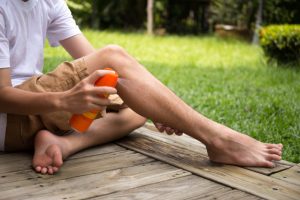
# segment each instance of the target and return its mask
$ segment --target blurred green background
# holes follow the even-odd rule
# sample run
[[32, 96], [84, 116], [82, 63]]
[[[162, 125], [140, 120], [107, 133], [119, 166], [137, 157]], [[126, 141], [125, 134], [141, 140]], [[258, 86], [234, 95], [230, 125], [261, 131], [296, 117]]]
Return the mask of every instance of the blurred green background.
[[[300, 1], [296, 0], [204, 0], [87, 0], [83, 1], [79, 0], [67, 0], [68, 4], [74, 16], [81, 27], [87, 27], [97, 29], [108, 29], [145, 30], [147, 25], [147, 5], [152, 5], [150, 10], [153, 15], [153, 29], [159, 33], [194, 34], [213, 32], [216, 24], [224, 24], [237, 26], [239, 28], [248, 31], [253, 32], [257, 20], [257, 16], [261, 11], [262, 19], [261, 25], [274, 24], [282, 24], [286, 23], [293, 24], [300, 24]], [[258, 9], [261, 5], [262, 9]]]

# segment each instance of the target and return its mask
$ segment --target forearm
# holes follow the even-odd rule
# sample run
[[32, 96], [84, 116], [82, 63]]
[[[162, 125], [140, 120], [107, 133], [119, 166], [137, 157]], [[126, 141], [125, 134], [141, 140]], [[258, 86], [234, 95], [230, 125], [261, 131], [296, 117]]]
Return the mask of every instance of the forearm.
[[85, 112], [89, 110], [102, 110], [106, 106], [110, 105], [110, 101], [105, 98], [99, 98], [104, 94], [116, 94], [117, 92], [115, 88], [109, 87], [95, 87], [94, 84], [98, 78], [113, 72], [106, 70], [98, 70], [77, 84], [72, 88], [68, 90], [61, 92], [45, 92], [37, 93], [26, 91], [9, 86], [0, 86], [0, 94], [2, 94], [0, 97], [0, 112], [8, 113], [25, 114], [41, 114], [49, 112], [61, 111], [65, 111], [73, 113], [81, 113]]
[[8, 113], [21, 114], [38, 114], [57, 111], [63, 109], [61, 103], [60, 97], [61, 93], [47, 92], [42, 93], [38, 93], [30, 92], [8, 86], [6, 87], [0, 87], [0, 94], [2, 94], [0, 98], [0, 112]]

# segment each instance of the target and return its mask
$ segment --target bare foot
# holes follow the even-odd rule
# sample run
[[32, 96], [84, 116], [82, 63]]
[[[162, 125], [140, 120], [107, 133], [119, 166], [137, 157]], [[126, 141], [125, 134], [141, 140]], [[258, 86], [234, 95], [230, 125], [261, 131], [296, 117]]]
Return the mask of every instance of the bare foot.
[[227, 133], [223, 134], [224, 137], [215, 140], [211, 145], [207, 145], [207, 149], [209, 157], [212, 161], [226, 164], [230, 164], [242, 166], [265, 167], [275, 167], [273, 161], [277, 161], [281, 160], [282, 148], [283, 148], [282, 144], [269, 144], [260, 142], [244, 134], [239, 133], [235, 131], [229, 130], [231, 131], [226, 130]]
[[35, 138], [35, 151], [32, 163], [32, 165], [36, 172], [44, 174], [53, 174], [59, 170], [63, 163], [63, 159], [67, 156], [66, 153], [67, 152], [66, 148], [68, 147], [67, 142], [64, 138], [57, 136], [46, 130], [42, 130], [37, 133], [37, 134]]

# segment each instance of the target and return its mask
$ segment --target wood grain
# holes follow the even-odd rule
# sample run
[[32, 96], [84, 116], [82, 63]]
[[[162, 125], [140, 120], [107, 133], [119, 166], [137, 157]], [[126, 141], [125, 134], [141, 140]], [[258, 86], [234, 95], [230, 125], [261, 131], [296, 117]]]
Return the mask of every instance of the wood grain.
[[[155, 183], [162, 181], [168, 180], [190, 175], [191, 173], [157, 161], [155, 162], [148, 163], [141, 165], [135, 164], [134, 166], [128, 167], [121, 167], [117, 169], [104, 171], [100, 173], [95, 173], [82, 176], [74, 176], [71, 178], [64, 178], [63, 180], [49, 181], [45, 181], [44, 183], [23, 185], [23, 187], [9, 189], [1, 192], [0, 199], [53, 199], [81, 199], [90, 198], [132, 188]], [[77, 172], [81, 171], [79, 168]]]
[[36, 173], [32, 170], [25, 170], [14, 172], [7, 173], [4, 175], [0, 176], [0, 192], [7, 189], [23, 187], [23, 186], [34, 183], [47, 183], [59, 180], [67, 179], [80, 176], [102, 172], [106, 170], [111, 170], [126, 167], [153, 162], [153, 159], [138, 153], [127, 150], [126, 151], [116, 152], [86, 157], [79, 159], [68, 160], [61, 169], [59, 173], [55, 174], [54, 176], [50, 175], [43, 175]]
[[300, 166], [298, 165], [296, 165], [288, 169], [278, 173], [271, 175], [272, 177], [277, 178], [282, 180], [299, 186], [300, 188]]
[[212, 199], [216, 197], [231, 197], [227, 199], [234, 199], [250, 197], [257, 200], [257, 197], [240, 191], [234, 190], [230, 188], [199, 177], [194, 175], [191, 175], [180, 178], [165, 181], [154, 184], [134, 188], [129, 190], [125, 190], [110, 194], [94, 198], [92, 199], [103, 200], [109, 199], [128, 200], [137, 200], [141, 199], [145, 200], [149, 199], [162, 200], [170, 199], [174, 200], [189, 199], [203, 199], [209, 197]]
[[201, 176], [237, 189], [243, 191], [248, 192], [259, 197], [269, 199], [299, 199], [300, 195], [300, 190], [299, 186], [287, 183], [284, 181], [270, 177], [242, 168], [234, 166], [226, 165], [214, 164], [208, 161], [207, 157], [189, 150], [173, 145], [168, 145], [167, 143], [151, 138], [137, 132], [118, 142], [119, 145], [133, 150], [163, 161]]
[[[24, 153], [20, 152], [22, 153], [9, 153], [0, 155], [0, 176], [1, 178], [1, 174], [5, 174], [5, 173], [21, 171], [31, 169], [32, 158], [32, 154], [30, 153]], [[88, 149], [87, 149], [76, 154], [68, 158], [68, 160], [76, 159], [95, 155], [100, 155], [113, 152], [124, 151], [125, 149], [117, 145], [113, 144], [107, 144], [105, 145], [104, 145]]]

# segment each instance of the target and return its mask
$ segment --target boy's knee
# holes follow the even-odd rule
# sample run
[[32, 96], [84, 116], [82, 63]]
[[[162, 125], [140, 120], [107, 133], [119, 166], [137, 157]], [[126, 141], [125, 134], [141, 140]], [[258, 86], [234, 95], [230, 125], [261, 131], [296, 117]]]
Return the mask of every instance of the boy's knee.
[[126, 56], [127, 54], [125, 50], [120, 46], [119, 45], [111, 44], [112, 45], [108, 45], [103, 48], [102, 47], [102, 51], [101, 49], [102, 53], [107, 55], [108, 56]]
[[136, 121], [135, 122], [137, 127], [140, 127], [144, 125], [147, 121], [147, 119], [145, 117], [138, 115]]
[[134, 69], [137, 67], [139, 67], [138, 62], [131, 56], [127, 53], [125, 49], [118, 45], [108, 45], [103, 48], [99, 50], [99, 52], [105, 60], [106, 66], [107, 67], [109, 67], [115, 70], [120, 73], [125, 73], [127, 72], [123, 70], [128, 70], [129, 68]]
[[136, 115], [136, 116], [131, 119], [127, 119], [127, 123], [130, 123], [131, 125], [131, 127], [132, 129], [136, 129], [141, 127], [146, 123], [147, 119], [137, 114]]
[[125, 110], [121, 112], [117, 121], [118, 125], [126, 125], [130, 124], [133, 128], [137, 128], [142, 126], [146, 123], [147, 119], [144, 117], [136, 113], [130, 109], [129, 108], [125, 108]]

